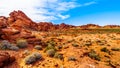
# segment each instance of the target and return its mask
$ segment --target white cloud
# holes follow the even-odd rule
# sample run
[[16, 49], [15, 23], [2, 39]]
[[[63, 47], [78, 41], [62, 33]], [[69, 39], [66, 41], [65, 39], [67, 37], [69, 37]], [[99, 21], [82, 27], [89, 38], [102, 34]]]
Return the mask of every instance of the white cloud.
[[58, 17], [59, 17], [63, 20], [70, 17], [70, 15], [63, 15], [59, 14]]
[[[0, 16], [8, 16], [10, 12], [12, 12], [14, 10], [21, 10], [27, 14], [32, 20], [37, 21], [46, 21], [59, 20], [63, 20], [70, 17], [70, 15], [68, 14], [64, 14], [64, 12], [66, 12], [70, 10], [71, 9], [75, 8], [79, 6], [83, 6], [79, 4], [77, 4], [77, 2], [73, 0], [69, 1], [59, 0], [0, 0]], [[89, 5], [93, 3], [87, 3], [84, 5]]]
[[97, 4], [96, 3], [95, 1], [90, 1], [92, 2], [88, 2], [84, 4], [84, 6], [88, 6], [93, 4]]

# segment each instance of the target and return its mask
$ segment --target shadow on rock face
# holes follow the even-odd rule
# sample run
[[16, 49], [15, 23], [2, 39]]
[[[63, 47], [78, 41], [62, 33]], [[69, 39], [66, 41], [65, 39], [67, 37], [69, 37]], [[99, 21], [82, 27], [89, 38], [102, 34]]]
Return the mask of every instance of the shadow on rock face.
[[[0, 50], [0, 68], [11, 68], [8, 66], [12, 66], [15, 62], [15, 57], [13, 56], [9, 56], [11, 55], [7, 52], [1, 52]], [[20, 68], [18, 67], [10, 67], [13, 68]]]

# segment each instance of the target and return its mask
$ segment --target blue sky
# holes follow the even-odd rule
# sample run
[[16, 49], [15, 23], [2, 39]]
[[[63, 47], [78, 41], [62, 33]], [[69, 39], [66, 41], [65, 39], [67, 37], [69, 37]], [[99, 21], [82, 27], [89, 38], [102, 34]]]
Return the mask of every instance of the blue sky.
[[23, 0], [0, 0], [0, 16], [8, 16], [10, 12], [12, 12], [14, 10], [21, 10], [27, 14], [32, 20], [38, 22], [42, 21], [53, 22], [55, 24], [59, 24], [64, 22], [65, 23], [75, 25], [80, 25], [92, 23], [95, 24], [104, 25], [111, 24], [115, 25], [120, 25], [120, 0]]
[[[95, 0], [97, 1], [93, 0], [80, 0], [76, 3], [84, 3], [88, 1], [90, 2], [93, 1], [96, 3], [87, 6], [83, 6], [75, 8], [67, 12], [68, 13], [72, 16], [67, 19], [61, 21], [61, 22], [65, 22], [69, 24], [77, 25], [81, 25], [90, 23], [102, 25], [112, 24], [113, 25], [117, 24], [120, 25], [120, 0]], [[57, 22], [59, 22], [58, 20]]]

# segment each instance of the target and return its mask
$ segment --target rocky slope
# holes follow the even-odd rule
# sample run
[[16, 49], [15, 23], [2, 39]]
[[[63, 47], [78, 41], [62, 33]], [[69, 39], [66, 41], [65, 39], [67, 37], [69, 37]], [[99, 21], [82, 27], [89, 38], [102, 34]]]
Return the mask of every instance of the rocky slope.
[[23, 38], [27, 36], [27, 37], [30, 36], [28, 37], [33, 37], [32, 34], [31, 30], [32, 31], [47, 31], [60, 30], [64, 30], [72, 28], [80, 28], [84, 29], [95, 28], [108, 28], [106, 27], [111, 28], [120, 28], [120, 26], [116, 25], [108, 25], [103, 27], [98, 25], [92, 24], [83, 25], [79, 26], [75, 26], [62, 23], [60, 24], [54, 24], [50, 22], [41, 22], [37, 23], [32, 21], [28, 16], [27, 18], [27, 14], [26, 16], [22, 11], [18, 10], [19, 11], [14, 11], [9, 14], [9, 17], [0, 16], [0, 35], [1, 35], [0, 37], [3, 39], [11, 39], [13, 40], [19, 38], [17, 37], [22, 38]]
[[31, 37], [31, 31], [50, 31], [60, 29], [64, 30], [62, 29], [67, 29], [75, 26], [65, 24], [63, 23], [59, 25], [55, 25], [51, 23], [47, 22], [43, 22], [37, 23], [34, 22], [21, 11], [14, 11], [10, 13], [9, 16], [11, 17], [7, 17], [1, 16], [0, 19], [0, 31], [1, 35], [0, 33], [1, 36], [0, 37], [3, 39], [12, 39], [10, 40], [17, 39], [19, 36], [19, 38], [23, 38], [27, 36], [28, 38], [28, 36]]
[[[115, 30], [101, 30], [101, 28], [120, 28], [120, 26], [116, 25], [99, 26], [100, 25], [90, 24], [79, 26], [75, 26], [62, 23], [60, 24], [54, 24], [50, 22], [41, 22], [37, 23], [33, 21], [28, 17], [21, 11], [14, 11], [9, 14], [9, 17], [0, 16], [0, 68], [120, 68], [120, 63], [118, 54], [120, 54], [120, 48], [119, 44], [120, 40], [120, 33], [119, 29], [114, 31]], [[80, 30], [83, 29], [96, 29], [96, 28], [100, 30]]]

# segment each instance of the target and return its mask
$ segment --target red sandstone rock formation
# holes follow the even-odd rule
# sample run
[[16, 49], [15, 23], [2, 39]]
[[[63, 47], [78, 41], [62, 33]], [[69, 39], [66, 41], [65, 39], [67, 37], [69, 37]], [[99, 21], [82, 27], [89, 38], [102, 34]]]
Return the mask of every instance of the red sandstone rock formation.
[[38, 30], [41, 31], [47, 31], [60, 30], [68, 29], [72, 27], [74, 27], [74, 26], [63, 23], [61, 24], [55, 24], [57, 25], [50, 23], [52, 22], [42, 22], [38, 23]]
[[52, 29], [55, 29], [54, 25], [52, 23], [48, 22], [42, 22], [38, 23], [38, 30], [41, 31], [48, 31]]
[[[68, 29], [73, 27], [77, 27], [78, 26], [74, 26], [62, 23], [63, 24], [53, 24], [50, 22], [44, 22], [36, 23], [32, 21], [29, 17], [22, 12], [23, 11], [17, 10], [19, 11], [14, 11], [9, 14], [11, 16], [9, 17], [0, 16], [0, 38], [4, 39], [13, 40], [17, 39], [18, 38], [28, 38], [26, 39], [31, 38], [35, 38], [35, 36], [32, 36], [32, 32], [33, 30], [40, 31], [46, 31], [61, 30]], [[84, 29], [91, 28], [101, 28], [101, 26], [93, 24], [89, 24], [80, 26], [79, 27]], [[111, 28], [120, 27], [120, 26], [112, 25], [107, 25]]]
[[29, 18], [21, 11], [14, 11], [10, 13], [10, 17], [7, 18], [2, 16], [0, 18], [0, 34], [1, 32], [0, 37], [3, 39], [12, 40], [16, 40], [18, 38], [29, 38], [33, 37], [32, 34], [31, 30], [37, 30], [38, 28], [37, 29], [37, 24], [35, 23]]
[[35, 23], [21, 11], [17, 10], [19, 11], [14, 11], [9, 14], [10, 16], [8, 19], [8, 23], [12, 24], [11, 25], [11, 27], [21, 28], [19, 29], [24, 28], [35, 30], [37, 30], [37, 24]]
[[79, 27], [83, 29], [94, 28], [101, 28], [101, 26], [94, 24], [86, 24], [88, 25], [83, 25]]
[[2, 67], [3, 68], [4, 66], [9, 64], [15, 61], [15, 57], [11, 57], [7, 52], [0, 52], [0, 68]]

